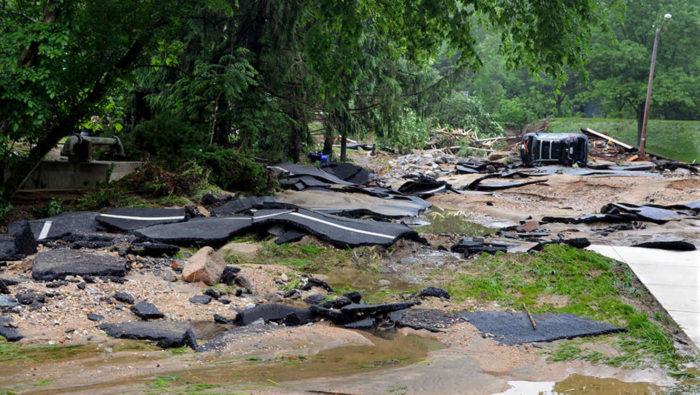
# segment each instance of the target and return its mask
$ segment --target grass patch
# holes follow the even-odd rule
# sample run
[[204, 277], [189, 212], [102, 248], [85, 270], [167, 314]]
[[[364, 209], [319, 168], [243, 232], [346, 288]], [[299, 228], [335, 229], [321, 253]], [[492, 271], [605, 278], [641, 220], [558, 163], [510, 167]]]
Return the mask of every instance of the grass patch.
[[33, 363], [57, 360], [73, 357], [83, 352], [87, 351], [87, 347], [78, 345], [72, 346], [67, 346], [58, 344], [52, 345], [22, 346], [4, 341], [0, 341], [0, 364], [8, 362], [17, 363], [24, 363], [22, 362]]
[[466, 212], [458, 211], [445, 211], [441, 212], [433, 211], [426, 216], [431, 225], [426, 225], [416, 228], [416, 231], [423, 233], [442, 234], [447, 233], [451, 233], [469, 236], [482, 236], [494, 233], [496, 229], [486, 227], [480, 224], [470, 221], [470, 217]]
[[[685, 162], [700, 162], [700, 121], [684, 121], [648, 120], [646, 149], [651, 152]], [[559, 133], [578, 132], [583, 126], [609, 135], [626, 143], [637, 146], [637, 127], [636, 120], [624, 119], [569, 118], [554, 118], [549, 123], [549, 131]]]
[[[326, 272], [332, 270], [334, 266], [339, 266], [351, 261], [353, 256], [353, 250], [349, 249], [345, 250], [340, 250], [333, 247], [328, 247], [309, 244], [288, 244], [278, 245], [270, 241], [263, 242], [263, 247], [259, 250], [257, 258], [251, 263], [258, 264], [276, 264], [290, 267], [300, 271], [315, 272]], [[356, 249], [356, 252], [362, 249]]]
[[[552, 360], [583, 359], [593, 362], [600, 362], [615, 366], [638, 367], [648, 357], [653, 358], [662, 365], [678, 371], [683, 363], [693, 358], [680, 355], [673, 346], [673, 340], [644, 313], [638, 311], [624, 300], [638, 300], [642, 303], [642, 294], [632, 283], [633, 275], [628, 267], [595, 253], [566, 246], [551, 245], [545, 247], [544, 251], [533, 255], [521, 254], [510, 254], [484, 255], [469, 264], [466, 273], [461, 273], [450, 281], [448, 289], [453, 297], [458, 300], [469, 298], [486, 301], [498, 301], [502, 306], [520, 310], [523, 302], [534, 313], [557, 312], [576, 314], [588, 318], [626, 327], [629, 332], [616, 335], [621, 356], [609, 357], [596, 352], [585, 351], [577, 347], [577, 343], [568, 342], [552, 353]], [[549, 295], [565, 296], [566, 304], [557, 306], [547, 302]]]

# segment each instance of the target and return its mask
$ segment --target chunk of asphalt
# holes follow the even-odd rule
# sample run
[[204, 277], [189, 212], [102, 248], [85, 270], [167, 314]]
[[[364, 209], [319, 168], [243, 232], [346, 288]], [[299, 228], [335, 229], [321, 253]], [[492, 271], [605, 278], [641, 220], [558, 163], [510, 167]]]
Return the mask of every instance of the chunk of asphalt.
[[451, 247], [451, 251], [464, 254], [466, 256], [483, 252], [494, 254], [497, 252], [506, 252], [508, 247], [506, 244], [483, 242], [484, 241], [478, 241], [471, 237], [463, 238], [457, 243]]
[[113, 296], [114, 299], [120, 302], [130, 304], [134, 304], [135, 300], [134, 299], [130, 294], [123, 292], [115, 292]]
[[290, 314], [295, 313], [302, 317], [310, 317], [311, 313], [308, 309], [304, 309], [296, 307], [280, 304], [262, 304], [246, 310], [240, 311], [234, 320], [234, 324], [243, 326], [248, 325], [262, 318], [266, 324], [271, 321], [277, 322], [281, 322]]
[[315, 178], [319, 181], [332, 184], [347, 185], [355, 185], [355, 183], [349, 182], [339, 178], [333, 174], [332, 174], [314, 166], [304, 166], [286, 162], [288, 163], [282, 163], [268, 167], [272, 170], [279, 173], [284, 173], [279, 176], [280, 179], [289, 178], [297, 176], [299, 177], [308, 176]]
[[307, 291], [314, 287], [318, 287], [324, 289], [329, 292], [335, 292], [331, 286], [329, 284], [322, 280], [309, 277], [306, 282], [300, 289], [303, 290]]
[[141, 319], [146, 320], [164, 318], [164, 315], [154, 304], [142, 301], [133, 305], [130, 310]]
[[[430, 177], [418, 176], [413, 175], [414, 180], [408, 181], [401, 185], [398, 189], [398, 191], [404, 194], [417, 196], [424, 199], [428, 198], [433, 195], [439, 193], [443, 193], [452, 188], [451, 185], [445, 181], [438, 181]], [[408, 175], [406, 178], [410, 178]]]
[[11, 325], [12, 319], [9, 317], [4, 317], [0, 316], [0, 336], [4, 337], [8, 342], [15, 342], [20, 340], [25, 337], [14, 327]]
[[349, 305], [353, 303], [349, 298], [345, 297], [339, 297], [329, 300], [328, 300], [321, 304], [322, 307], [328, 308], [339, 309], [345, 306]]
[[282, 321], [283, 324], [287, 326], [300, 326], [314, 321], [314, 317], [309, 310], [304, 309], [302, 312], [293, 312], [287, 315]]
[[479, 311], [459, 314], [482, 332], [491, 334], [495, 340], [504, 345], [509, 345], [533, 342], [550, 341], [561, 339], [568, 339], [585, 336], [593, 336], [626, 331], [626, 329], [605, 323], [595, 321], [572, 314], [558, 313], [532, 314], [537, 327], [536, 331], [533, 327], [528, 316], [525, 312], [513, 313], [494, 311]]
[[247, 212], [252, 209], [270, 203], [274, 203], [276, 199], [270, 196], [265, 196], [261, 197], [254, 197], [242, 198], [231, 200], [221, 205], [209, 209], [210, 213], [214, 216], [220, 217], [233, 215]]
[[16, 248], [15, 241], [13, 237], [9, 235], [0, 235], [0, 260], [5, 261], [12, 261], [25, 259], [26, 255], [19, 252]]
[[311, 305], [308, 310], [315, 316], [325, 318], [330, 320], [337, 324], [346, 324], [358, 320], [358, 318], [352, 315], [345, 314], [340, 311], [323, 307], [316, 305]]
[[214, 320], [216, 323], [229, 325], [233, 324], [233, 320], [228, 319], [218, 314], [214, 314], [213, 316]]
[[[37, 220], [29, 221], [32, 233], [37, 241], [58, 239], [72, 234], [81, 233], [85, 234], [98, 232], [97, 224], [94, 218], [99, 214], [94, 212], [79, 212], [74, 212], [64, 213], [57, 216]], [[14, 222], [8, 225], [8, 232], [13, 233], [22, 226], [22, 221]]]
[[247, 293], [251, 293], [253, 288], [251, 283], [249, 279], [244, 275], [239, 273], [235, 278], [234, 280], [234, 284], [244, 289]]
[[45, 252], [39, 253], [34, 260], [32, 264], [32, 276], [35, 280], [42, 281], [50, 281], [58, 279], [63, 279], [68, 275], [81, 276], [89, 275], [102, 277], [106, 276], [117, 277], [122, 277], [126, 275], [127, 269], [127, 263], [125, 259], [120, 258], [110, 255], [103, 255], [79, 250], [61, 249], [56, 249]]
[[344, 328], [348, 329], [367, 330], [372, 329], [375, 325], [375, 319], [373, 318], [368, 318], [350, 323], [343, 325]]
[[11, 309], [19, 305], [19, 302], [13, 297], [4, 295], [0, 295], [0, 309], [4, 310]]
[[354, 291], [352, 292], [342, 294], [353, 302], [351, 303], [360, 303], [362, 296], [360, 292]]
[[241, 269], [233, 266], [227, 265], [224, 269], [221, 276], [221, 282], [227, 285], [233, 285], [236, 277], [238, 273], [239, 273]]
[[324, 302], [327, 296], [326, 295], [316, 294], [312, 294], [314, 295], [310, 295], [304, 299], [304, 303], [305, 302], [310, 305], [319, 305]]
[[420, 297], [434, 297], [446, 299], [450, 299], [450, 295], [448, 291], [442, 288], [436, 287], [432, 287], [432, 286], [424, 289], [418, 293], [419, 298]]
[[631, 204], [617, 203], [612, 203], [602, 207], [600, 211], [602, 213], [608, 213], [615, 214], [619, 212], [624, 213], [632, 214], [637, 216], [639, 220], [647, 221], [662, 224], [668, 221], [677, 220], [681, 219], [683, 217], [677, 211], [653, 206], [644, 205], [640, 206]]
[[127, 251], [132, 254], [141, 256], [160, 257], [164, 255], [169, 256], [175, 255], [180, 249], [179, 247], [171, 244], [154, 242], [135, 242], [130, 245]]
[[157, 225], [139, 229], [134, 231], [134, 234], [144, 239], [154, 242], [168, 243], [180, 246], [185, 246], [194, 244], [214, 246], [222, 245], [229, 240], [235, 235], [251, 227], [252, 225], [252, 217], [248, 216], [230, 216], [226, 217], [195, 218], [183, 223], [177, 223]]
[[31, 291], [25, 291], [27, 292], [17, 293], [15, 296], [16, 300], [23, 305], [29, 305], [35, 302], [41, 303], [45, 303], [45, 296], [39, 293], [35, 293]]
[[367, 184], [370, 179], [370, 175], [369, 171], [359, 166], [353, 164], [342, 162], [331, 162], [322, 165], [321, 168], [324, 172], [331, 174], [342, 180], [356, 184]]
[[218, 300], [221, 296], [222, 295], [210, 287], [203, 292], [203, 294], [209, 296], [214, 299]]
[[661, 249], [673, 251], [693, 251], [698, 250], [694, 244], [685, 241], [679, 240], [669, 240], [667, 241], [652, 241], [640, 243], [631, 246], [636, 247], [648, 248]]
[[8, 233], [14, 238], [14, 243], [16, 251], [21, 254], [29, 255], [37, 252], [37, 242], [32, 232], [31, 227], [28, 221], [23, 220]]
[[8, 287], [5, 282], [1, 279], [0, 280], [0, 294], [9, 294], [11, 293]]
[[82, 241], [77, 241], [70, 244], [70, 249], [98, 249], [107, 248], [115, 245], [115, 241], [98, 241], [80, 240]]
[[87, 316], [87, 317], [90, 321], [97, 322], [104, 320], [104, 316], [103, 316], [99, 314], [92, 313], [88, 313]]
[[349, 315], [367, 315], [382, 314], [409, 308], [417, 303], [414, 302], [397, 302], [399, 303], [381, 304], [352, 304], [345, 306], [340, 309], [342, 314]]
[[124, 232], [155, 225], [186, 221], [184, 208], [155, 208], [133, 207], [123, 207], [109, 210], [96, 216], [95, 219], [98, 223], [107, 229], [111, 229]]
[[211, 302], [212, 298], [211, 296], [201, 294], [203, 295], [195, 295], [189, 298], [189, 302], [197, 304], [208, 304]]
[[274, 242], [278, 245], [300, 241], [308, 233], [299, 231], [293, 229], [289, 229], [284, 231], [280, 236], [276, 238]]
[[161, 348], [167, 348], [187, 346], [197, 350], [197, 339], [189, 324], [185, 322], [151, 321], [135, 321], [133, 322], [111, 323], [102, 323], [99, 327], [109, 335], [118, 338], [122, 338], [142, 340], [154, 340]]
[[400, 327], [408, 327], [419, 330], [424, 329], [433, 332], [440, 332], [452, 326], [465, 320], [457, 314], [449, 313], [434, 309], [406, 309], [389, 313], [389, 318], [393, 321]]

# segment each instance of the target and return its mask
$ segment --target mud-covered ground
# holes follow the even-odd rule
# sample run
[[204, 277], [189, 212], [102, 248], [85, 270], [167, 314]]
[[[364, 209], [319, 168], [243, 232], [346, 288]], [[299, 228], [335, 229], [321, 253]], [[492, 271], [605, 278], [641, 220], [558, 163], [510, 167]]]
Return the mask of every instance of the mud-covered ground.
[[[214, 314], [233, 319], [239, 310], [266, 301], [281, 301], [280, 294], [308, 275], [325, 280], [336, 289], [362, 291], [365, 300], [376, 302], [400, 301], [429, 285], [454, 289], [457, 279], [478, 273], [473, 266], [480, 261], [438, 249], [449, 246], [465, 234], [484, 235], [499, 227], [515, 225], [528, 218], [538, 220], [545, 216], [575, 216], [599, 212], [603, 205], [612, 202], [670, 204], [700, 200], [700, 177], [678, 171], [659, 177], [631, 176], [574, 176], [557, 174], [546, 177], [546, 183], [495, 192], [444, 193], [427, 199], [435, 206], [431, 212], [457, 218], [442, 228], [418, 228], [430, 245], [401, 241], [388, 249], [367, 247], [342, 252], [308, 237], [289, 250], [272, 246], [269, 240], [247, 239], [223, 253], [251, 281], [253, 294], [234, 295], [235, 288], [215, 287], [230, 303], [193, 304], [188, 299], [207, 288], [204, 284], [183, 282], [179, 273], [170, 269], [184, 263], [188, 255], [170, 260], [130, 257], [131, 269], [124, 284], [100, 281], [84, 284], [80, 277], [61, 287], [48, 290], [44, 283], [24, 282], [13, 287], [13, 292], [30, 291], [47, 294], [46, 302], [36, 309], [22, 309], [12, 320], [26, 338], [17, 343], [0, 342], [0, 391], [26, 393], [127, 393], [132, 392], [233, 393], [318, 393], [341, 394], [396, 393], [502, 393], [574, 392], [592, 388], [598, 393], [645, 393], [667, 390], [697, 389], [697, 351], [641, 284], [631, 280], [638, 293], [623, 299], [636, 310], [647, 313], [668, 336], [680, 358], [673, 368], [653, 354], [640, 353], [634, 363], [605, 363], [622, 356], [634, 359], [617, 335], [510, 346], [501, 345], [466, 322], [437, 333], [406, 328], [369, 332], [345, 329], [325, 322], [296, 327], [262, 325], [230, 337], [223, 348], [200, 353], [187, 348], [163, 350], [148, 342], [109, 338], [86, 314], [98, 313], [111, 323], [133, 319], [129, 306], [113, 299], [116, 290], [155, 304], [169, 320], [192, 321], [201, 343], [232, 327], [211, 321]], [[700, 224], [696, 218], [659, 225], [645, 222], [642, 228], [601, 235], [597, 225], [542, 224], [539, 230], [571, 237], [587, 237], [593, 242], [628, 245], [633, 242], [674, 237], [697, 242]], [[424, 298], [421, 306], [449, 312], [514, 309], [491, 297], [454, 296], [450, 299]], [[369, 158], [361, 152], [352, 154], [355, 163], [371, 168], [387, 183], [396, 187], [403, 181], [392, 176], [396, 169], [388, 166], [389, 157]], [[32, 256], [1, 269], [2, 278], [28, 277]], [[480, 176], [447, 174], [434, 173], [457, 189]], [[566, 295], [547, 294], [538, 299], [538, 304], [564, 308], [570, 302]], [[406, 161], [404, 172], [432, 171], [434, 167]], [[582, 354], [602, 356], [597, 359], [564, 354], [573, 346]], [[298, 245], [314, 246], [314, 254], [301, 254]], [[301, 299], [323, 290], [305, 291]], [[437, 223], [430, 213], [422, 218]], [[302, 307], [303, 301], [284, 301]]]

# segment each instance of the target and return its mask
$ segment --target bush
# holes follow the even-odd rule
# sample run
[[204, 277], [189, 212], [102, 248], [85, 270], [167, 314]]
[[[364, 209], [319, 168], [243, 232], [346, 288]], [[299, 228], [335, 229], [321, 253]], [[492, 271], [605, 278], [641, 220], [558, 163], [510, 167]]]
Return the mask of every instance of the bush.
[[467, 96], [461, 93], [456, 93], [441, 102], [433, 114], [433, 119], [442, 125], [448, 125], [454, 128], [469, 129], [477, 132], [480, 138], [503, 136], [504, 131], [500, 124], [494, 120], [492, 116], [485, 109], [478, 98], [471, 96]]
[[501, 100], [497, 117], [500, 122], [504, 124], [517, 127], [519, 129], [523, 128], [530, 122], [537, 119], [537, 116], [531, 111], [527, 107], [518, 97], [511, 99], [505, 99]]

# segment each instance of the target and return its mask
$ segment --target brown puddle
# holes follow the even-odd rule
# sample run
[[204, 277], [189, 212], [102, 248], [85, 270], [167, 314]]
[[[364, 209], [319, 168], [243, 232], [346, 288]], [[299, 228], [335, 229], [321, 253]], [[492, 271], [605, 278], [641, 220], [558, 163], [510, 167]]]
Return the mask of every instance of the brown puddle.
[[[399, 292], [415, 292], [420, 286], [408, 282], [392, 276], [368, 270], [360, 270], [353, 268], [338, 268], [327, 274], [328, 278], [327, 282], [339, 293], [347, 292], [351, 290], [360, 292], [363, 296], [363, 300], [370, 303], [375, 302], [383, 302], [384, 298]], [[388, 285], [381, 285], [380, 280], [390, 281]]]
[[[56, 385], [32, 389], [49, 393], [82, 391], [87, 392], [118, 392], [152, 390], [163, 392], [196, 386], [200, 387], [229, 386], [238, 387], [277, 386], [284, 382], [335, 376], [346, 376], [378, 369], [398, 368], [425, 360], [429, 352], [445, 347], [441, 342], [423, 337], [396, 335], [391, 341], [363, 333], [375, 345], [359, 346], [344, 346], [326, 350], [310, 356], [296, 355], [281, 355], [271, 359], [263, 360], [253, 357], [229, 360], [212, 358], [204, 361], [206, 365], [201, 367], [195, 366], [180, 370], [170, 370], [159, 376], [150, 375], [144, 376], [135, 375], [126, 379], [116, 380], [103, 376], [107, 381], [95, 384], [89, 383], [73, 383], [67, 386]], [[129, 360], [119, 360], [121, 364], [138, 363], [144, 357], [134, 356]]]
[[611, 378], [601, 378], [576, 374], [572, 374], [564, 380], [556, 383], [554, 386], [554, 393], [559, 394], [579, 393], [594, 394], [648, 394], [659, 393], [661, 388], [653, 384], [644, 382], [625, 382]]

